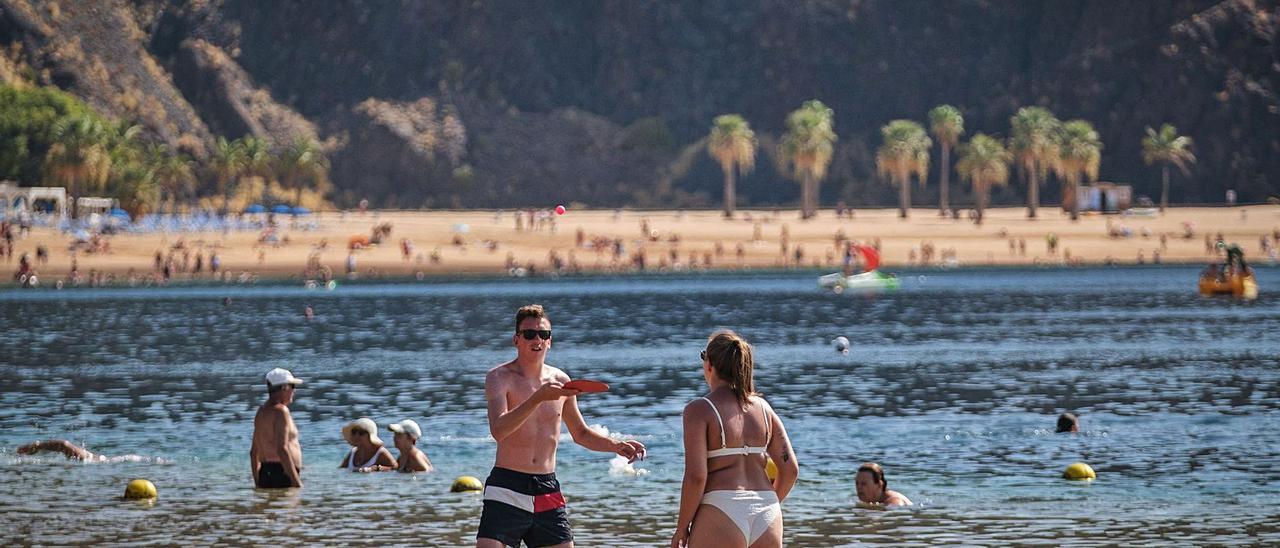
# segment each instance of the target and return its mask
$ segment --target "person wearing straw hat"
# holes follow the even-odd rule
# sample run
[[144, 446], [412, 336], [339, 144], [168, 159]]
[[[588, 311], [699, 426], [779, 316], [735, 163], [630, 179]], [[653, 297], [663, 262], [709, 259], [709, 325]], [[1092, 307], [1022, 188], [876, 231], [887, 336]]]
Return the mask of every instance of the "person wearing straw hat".
[[399, 465], [398, 471], [407, 473], [418, 472], [431, 472], [435, 470], [423, 451], [416, 447], [416, 442], [421, 436], [421, 430], [418, 424], [409, 418], [400, 422], [388, 425], [388, 430], [394, 433], [393, 442], [400, 454], [398, 459]]
[[340, 467], [356, 472], [367, 472], [392, 471], [398, 469], [398, 464], [377, 434], [377, 425], [372, 419], [363, 417], [346, 424], [342, 430], [342, 435], [352, 447], [351, 451], [344, 459]]
[[286, 369], [275, 368], [265, 375], [269, 399], [258, 410], [254, 420], [254, 429], [250, 454], [252, 476], [258, 488], [278, 488], [301, 487], [300, 471], [302, 467], [302, 455], [297, 428], [292, 419], [288, 407], [293, 400], [296, 386], [303, 382]]

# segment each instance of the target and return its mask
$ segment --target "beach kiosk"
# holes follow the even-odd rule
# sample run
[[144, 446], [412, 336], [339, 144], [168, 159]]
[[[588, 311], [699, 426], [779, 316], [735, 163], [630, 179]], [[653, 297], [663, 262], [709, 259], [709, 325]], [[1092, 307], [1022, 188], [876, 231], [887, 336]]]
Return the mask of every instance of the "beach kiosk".
[[[1081, 185], [1076, 188], [1076, 198], [1080, 212], [1091, 211], [1105, 213], [1116, 213], [1125, 211], [1132, 206], [1132, 186], [1108, 182], [1098, 182], [1091, 185]], [[1064, 211], [1068, 205], [1064, 200]]]
[[118, 200], [112, 198], [96, 197], [81, 197], [76, 199], [76, 208], [77, 218], [82, 218], [96, 214], [103, 216], [107, 215], [114, 209], [118, 208]]
[[9, 218], [17, 218], [24, 214], [42, 214], [55, 215], [61, 218], [66, 217], [68, 201], [65, 188], [61, 187], [21, 187], [11, 181], [0, 181], [0, 217]]

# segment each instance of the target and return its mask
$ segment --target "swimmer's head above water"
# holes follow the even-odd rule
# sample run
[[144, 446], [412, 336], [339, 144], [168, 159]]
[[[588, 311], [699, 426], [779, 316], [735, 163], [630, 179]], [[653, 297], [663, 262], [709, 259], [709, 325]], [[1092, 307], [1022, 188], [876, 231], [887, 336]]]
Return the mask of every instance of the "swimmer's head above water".
[[1065, 412], [1058, 417], [1057, 422], [1056, 433], [1075, 433], [1079, 431], [1078, 419], [1073, 413]]
[[393, 439], [397, 448], [401, 448], [414, 445], [421, 436], [421, 430], [418, 424], [414, 421], [410, 419], [406, 419], [400, 422], [388, 425], [388, 430], [394, 433]]
[[855, 477], [855, 485], [859, 502], [868, 504], [890, 506], [911, 506], [911, 501], [899, 493], [888, 489], [885, 474], [882, 467], [878, 463], [866, 462], [859, 467]]

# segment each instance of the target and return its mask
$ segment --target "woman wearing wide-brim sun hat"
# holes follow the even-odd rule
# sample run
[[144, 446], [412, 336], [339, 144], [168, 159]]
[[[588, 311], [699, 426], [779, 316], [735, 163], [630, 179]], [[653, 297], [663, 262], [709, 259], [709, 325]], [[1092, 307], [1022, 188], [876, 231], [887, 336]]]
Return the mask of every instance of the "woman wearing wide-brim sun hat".
[[392, 471], [398, 468], [397, 462], [377, 434], [377, 425], [372, 419], [363, 417], [349, 423], [343, 427], [342, 432], [343, 437], [352, 447], [351, 451], [344, 459], [340, 467], [353, 471], [361, 472]]

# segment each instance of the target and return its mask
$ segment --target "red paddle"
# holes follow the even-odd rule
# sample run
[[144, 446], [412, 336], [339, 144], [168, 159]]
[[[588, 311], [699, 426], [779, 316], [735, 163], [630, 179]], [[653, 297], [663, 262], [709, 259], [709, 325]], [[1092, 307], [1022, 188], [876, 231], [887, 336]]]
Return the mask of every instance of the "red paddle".
[[592, 380], [579, 379], [577, 380], [572, 380], [562, 385], [565, 389], [577, 390], [585, 393], [595, 393], [608, 391], [609, 385], [603, 382]]

